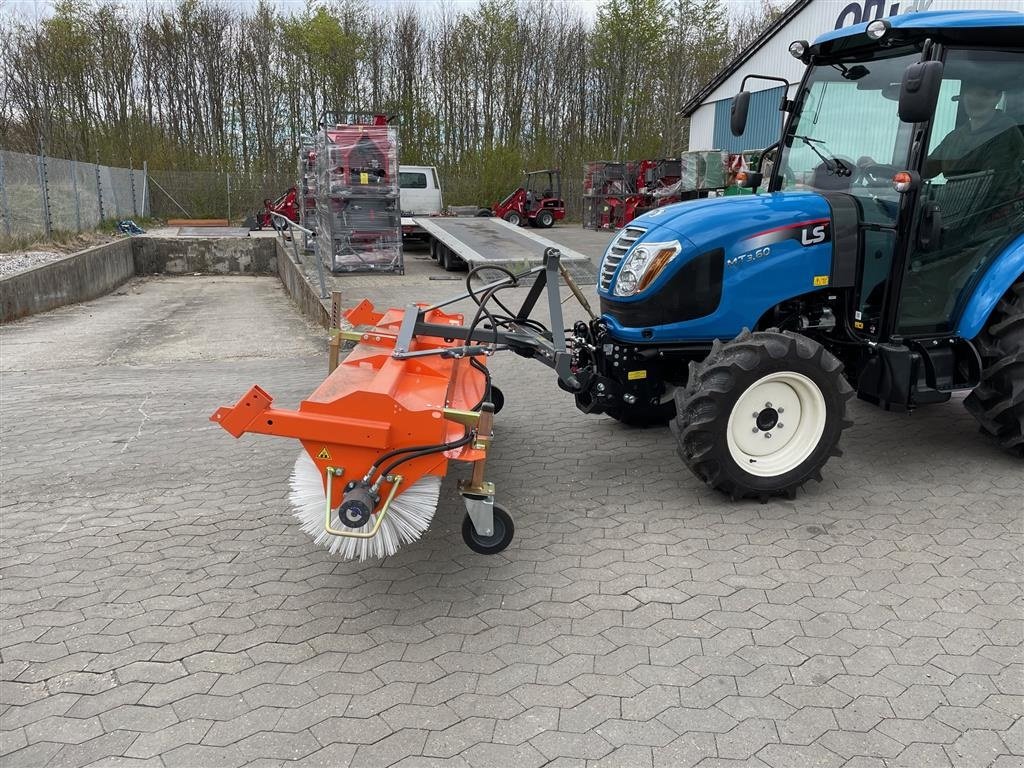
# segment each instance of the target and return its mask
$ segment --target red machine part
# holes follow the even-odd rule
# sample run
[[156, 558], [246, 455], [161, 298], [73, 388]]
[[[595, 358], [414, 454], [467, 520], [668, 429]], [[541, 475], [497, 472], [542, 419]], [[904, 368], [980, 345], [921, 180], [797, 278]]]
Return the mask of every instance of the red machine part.
[[[366, 300], [344, 314], [354, 326], [370, 326], [351, 353], [296, 410], [272, 408], [272, 396], [255, 385], [233, 406], [218, 408], [209, 418], [237, 438], [246, 432], [298, 438], [324, 479], [328, 468], [343, 467], [345, 480], [362, 477], [383, 453], [412, 446], [441, 445], [463, 438], [466, 427], [445, 417], [445, 409], [472, 410], [481, 402], [486, 387], [485, 374], [470, 364], [470, 357], [450, 358], [437, 355], [400, 359], [391, 356], [405, 312], [394, 308], [380, 313]], [[478, 461], [486, 454], [471, 442], [458, 448], [412, 458], [401, 466], [405, 489], [427, 474], [444, 476], [449, 460]], [[411, 352], [457, 346], [463, 342], [419, 335], [412, 340]], [[462, 325], [463, 316], [434, 309], [425, 315], [426, 322], [456, 326]], [[332, 485], [331, 508], [340, 504], [344, 483]]]
[[264, 199], [264, 209], [255, 215], [258, 228], [272, 228], [281, 229], [285, 228], [284, 223], [270, 215], [274, 213], [284, 216], [295, 223], [299, 223], [299, 216], [298, 193], [297, 188], [292, 186], [276, 200]]

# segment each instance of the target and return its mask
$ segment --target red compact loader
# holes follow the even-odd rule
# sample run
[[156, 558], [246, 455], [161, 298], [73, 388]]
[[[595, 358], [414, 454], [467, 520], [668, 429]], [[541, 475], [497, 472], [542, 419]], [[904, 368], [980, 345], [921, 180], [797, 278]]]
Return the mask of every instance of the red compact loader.
[[565, 219], [565, 205], [561, 195], [561, 173], [557, 168], [530, 172], [526, 174], [524, 185], [514, 191], [501, 202], [493, 204], [491, 210], [493, 215], [517, 226], [529, 225], [541, 228], [550, 228], [555, 221]]

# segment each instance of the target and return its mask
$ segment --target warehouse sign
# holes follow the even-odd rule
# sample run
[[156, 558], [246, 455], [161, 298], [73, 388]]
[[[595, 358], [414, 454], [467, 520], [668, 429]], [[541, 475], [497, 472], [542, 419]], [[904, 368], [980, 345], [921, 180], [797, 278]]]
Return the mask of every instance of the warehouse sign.
[[855, 0], [844, 7], [835, 21], [834, 30], [889, 16], [898, 15], [901, 11], [905, 13], [929, 10], [933, 0], [902, 0], [904, 2], [888, 0]]

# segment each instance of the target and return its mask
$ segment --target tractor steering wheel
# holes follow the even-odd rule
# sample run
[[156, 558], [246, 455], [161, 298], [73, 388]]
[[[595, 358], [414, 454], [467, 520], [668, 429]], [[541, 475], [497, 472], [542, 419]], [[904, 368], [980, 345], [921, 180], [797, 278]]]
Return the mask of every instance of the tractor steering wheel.
[[891, 164], [879, 163], [868, 157], [862, 157], [858, 162], [856, 168], [856, 181], [863, 187], [887, 187], [891, 185], [893, 177], [900, 169], [896, 166]]

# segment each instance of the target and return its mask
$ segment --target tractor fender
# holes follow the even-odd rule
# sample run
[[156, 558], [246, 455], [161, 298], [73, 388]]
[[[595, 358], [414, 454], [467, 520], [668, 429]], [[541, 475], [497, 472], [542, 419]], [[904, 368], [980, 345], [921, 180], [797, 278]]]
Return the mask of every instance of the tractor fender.
[[1008, 245], [991, 263], [974, 286], [959, 318], [955, 331], [961, 338], [972, 339], [982, 330], [997, 303], [1015, 281], [1024, 275], [1024, 233], [1011, 241]]

